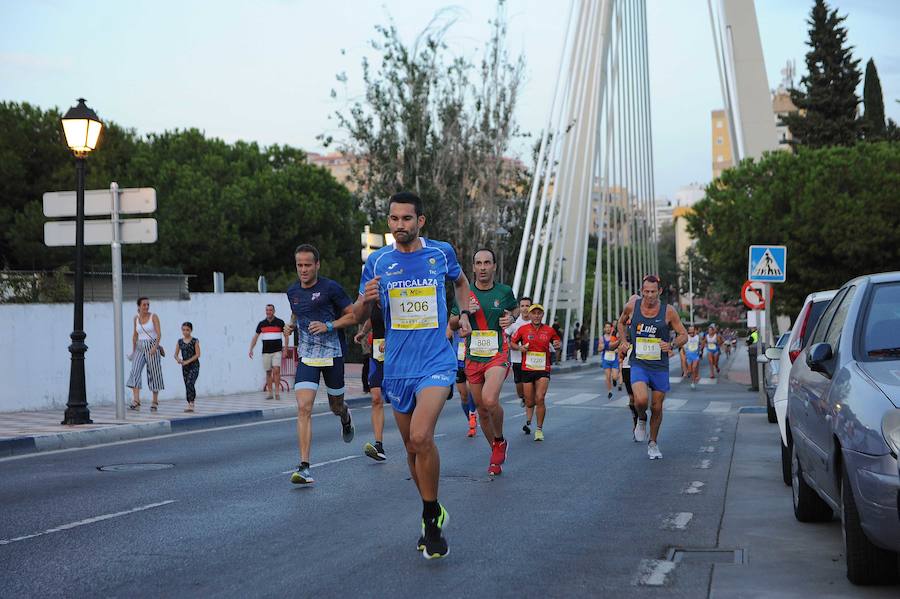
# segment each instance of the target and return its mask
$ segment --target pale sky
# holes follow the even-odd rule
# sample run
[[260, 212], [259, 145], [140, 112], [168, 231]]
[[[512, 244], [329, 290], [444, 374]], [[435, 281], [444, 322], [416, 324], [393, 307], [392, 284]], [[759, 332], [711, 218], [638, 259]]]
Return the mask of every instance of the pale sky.
[[[321, 133], [340, 134], [328, 117], [362, 92], [360, 58], [373, 55], [366, 42], [374, 37], [374, 25], [393, 19], [405, 40], [412, 40], [441, 8], [451, 7], [458, 21], [447, 38], [453, 53], [475, 59], [488, 34], [487, 20], [494, 15], [494, 3], [486, 0], [408, 0], [315, 2], [308, 0], [207, 1], [81, 0], [0, 0], [0, 100], [32, 103], [45, 108], [68, 108], [82, 95], [101, 117], [146, 133], [193, 126], [229, 142], [242, 139], [266, 145], [278, 143], [321, 152], [316, 136]], [[647, 0], [656, 186], [657, 196], [670, 196], [683, 184], [708, 181], [711, 176], [710, 111], [722, 105], [705, 0]], [[569, 1], [508, 0], [510, 50], [525, 57], [527, 72], [517, 116], [522, 130], [538, 136], [548, 118]], [[849, 38], [862, 69], [870, 57], [875, 59], [883, 87], [887, 115], [900, 122], [900, 46], [895, 41], [900, 27], [900, 2], [893, 0], [835, 0], [830, 3], [848, 16]], [[778, 86], [785, 61], [794, 59], [802, 75], [808, 15], [813, 0], [755, 0], [770, 89]], [[346, 89], [336, 83], [335, 75], [345, 70], [349, 79]], [[337, 100], [329, 95], [337, 87]]]

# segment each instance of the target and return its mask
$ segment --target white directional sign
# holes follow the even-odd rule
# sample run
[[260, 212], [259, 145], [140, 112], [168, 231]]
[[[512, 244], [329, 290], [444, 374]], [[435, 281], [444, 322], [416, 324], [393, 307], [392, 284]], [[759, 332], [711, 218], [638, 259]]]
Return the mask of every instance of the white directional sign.
[[[119, 190], [120, 204], [119, 214], [143, 214], [155, 212], [157, 207], [156, 189], [152, 188], [128, 188]], [[51, 218], [76, 216], [76, 191], [62, 191], [60, 192], [47, 192], [43, 194], [43, 209], [44, 215]], [[85, 191], [85, 216], [95, 216], [110, 215], [112, 211], [112, 192], [108, 189]]]
[[781, 283], [786, 281], [786, 246], [769, 246], [755, 245], [749, 247], [748, 274], [748, 280], [753, 281], [773, 283]]
[[[121, 243], [128, 244], [140, 244], [155, 243], [157, 239], [157, 220], [152, 218], [120, 220], [121, 236]], [[44, 240], [46, 245], [52, 247], [75, 245], [75, 235], [76, 223], [72, 221], [58, 221], [44, 223]], [[113, 240], [113, 225], [111, 220], [87, 220], [84, 224], [84, 245], [110, 245]]]

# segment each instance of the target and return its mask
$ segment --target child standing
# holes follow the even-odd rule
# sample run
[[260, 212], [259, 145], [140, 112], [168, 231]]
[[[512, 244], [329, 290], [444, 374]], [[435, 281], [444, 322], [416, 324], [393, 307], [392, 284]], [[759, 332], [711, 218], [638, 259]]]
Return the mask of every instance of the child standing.
[[183, 338], [178, 340], [174, 355], [177, 362], [181, 364], [188, 406], [184, 411], [190, 413], [194, 413], [194, 404], [196, 395], [195, 384], [199, 375], [199, 360], [201, 352], [199, 340], [192, 337], [193, 326], [191, 322], [183, 322], [181, 329]]

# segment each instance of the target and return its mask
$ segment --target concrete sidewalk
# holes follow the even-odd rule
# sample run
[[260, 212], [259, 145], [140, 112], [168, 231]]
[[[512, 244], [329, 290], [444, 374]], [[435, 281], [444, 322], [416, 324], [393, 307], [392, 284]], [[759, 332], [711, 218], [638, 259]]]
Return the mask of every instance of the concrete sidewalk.
[[[263, 392], [216, 396], [197, 396], [194, 413], [185, 413], [186, 402], [182, 400], [160, 400], [158, 412], [151, 411], [149, 393], [146, 389], [142, 391], [142, 405], [140, 411], [127, 410], [126, 420], [116, 420], [114, 405], [89, 406], [93, 425], [61, 425], [65, 407], [49, 410], [0, 413], [0, 458], [39, 452], [87, 446], [201, 429], [214, 428], [250, 422], [295, 417], [297, 410], [292, 392], [283, 392], [280, 401], [267, 400]], [[362, 391], [361, 364], [346, 364], [346, 401], [350, 406], [367, 404], [371, 397]], [[564, 364], [552, 366], [556, 372], [574, 371], [599, 367], [599, 356], [582, 363], [571, 360]], [[329, 411], [324, 387], [320, 385], [313, 413]], [[130, 403], [130, 389], [125, 403]]]
[[900, 597], [900, 589], [897, 585], [871, 588], [854, 586], [847, 580], [840, 521], [836, 519], [828, 523], [808, 524], [797, 521], [793, 514], [791, 489], [782, 483], [780, 465], [780, 438], [777, 426], [768, 423], [765, 414], [742, 413], [739, 418], [722, 522], [718, 539], [718, 548], [744, 550], [744, 564], [714, 564], [710, 592], [711, 598], [866, 597]]

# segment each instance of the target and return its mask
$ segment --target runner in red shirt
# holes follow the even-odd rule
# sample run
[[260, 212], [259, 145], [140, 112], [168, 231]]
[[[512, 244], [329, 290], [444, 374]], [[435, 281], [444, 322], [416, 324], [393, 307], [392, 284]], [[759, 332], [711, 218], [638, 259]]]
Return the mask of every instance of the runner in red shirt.
[[544, 441], [542, 428], [546, 413], [545, 398], [549, 386], [551, 365], [550, 344], [558, 351], [561, 346], [561, 340], [557, 332], [551, 327], [542, 323], [544, 309], [539, 303], [529, 307], [528, 316], [530, 323], [519, 328], [510, 341], [512, 348], [522, 352], [522, 380], [525, 397], [526, 411], [526, 425], [522, 428], [528, 434], [535, 405], [537, 409], [537, 427], [534, 433], [534, 441]]

